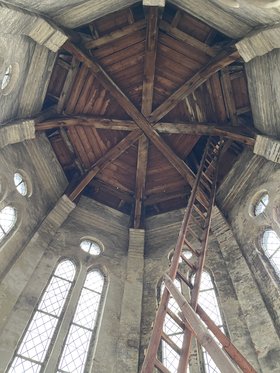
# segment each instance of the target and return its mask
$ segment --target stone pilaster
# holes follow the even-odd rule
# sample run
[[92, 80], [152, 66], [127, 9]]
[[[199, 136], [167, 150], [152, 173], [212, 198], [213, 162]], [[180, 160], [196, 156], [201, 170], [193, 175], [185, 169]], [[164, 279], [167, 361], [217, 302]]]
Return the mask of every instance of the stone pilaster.
[[10, 144], [13, 144], [27, 140], [34, 139], [35, 137], [35, 121], [33, 120], [20, 120], [15, 122], [0, 126], [0, 148], [2, 148]]
[[261, 135], [257, 135], [256, 140], [253, 151], [256, 154], [262, 156], [268, 160], [269, 160], [276, 163], [280, 163], [280, 141], [276, 139], [269, 137]]
[[129, 234], [129, 244], [127, 260], [127, 272], [122, 304], [120, 323], [120, 334], [117, 353], [117, 373], [134, 373], [138, 371], [141, 317], [142, 307], [143, 281], [144, 261], [144, 253], [145, 231], [138, 229], [130, 229]]

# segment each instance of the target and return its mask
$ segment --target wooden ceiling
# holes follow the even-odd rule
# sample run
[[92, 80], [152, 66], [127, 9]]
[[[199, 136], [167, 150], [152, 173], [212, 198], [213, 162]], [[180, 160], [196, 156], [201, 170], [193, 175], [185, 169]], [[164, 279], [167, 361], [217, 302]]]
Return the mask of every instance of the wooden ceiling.
[[231, 40], [202, 22], [168, 4], [163, 10], [155, 7], [143, 8], [142, 3], [112, 14], [71, 31], [72, 42], [65, 43], [57, 58], [47, 92], [44, 108], [54, 107], [51, 117], [37, 125], [37, 129], [45, 131], [70, 183], [70, 197], [75, 198], [81, 193], [132, 216], [132, 227], [143, 227], [145, 216], [180, 208], [186, 205], [192, 183], [206, 140], [203, 135], [229, 133], [231, 139], [223, 156], [223, 165], [220, 175], [220, 181], [230, 169], [245, 144], [250, 144], [248, 132], [252, 123], [244, 66], [237, 53], [230, 45]]

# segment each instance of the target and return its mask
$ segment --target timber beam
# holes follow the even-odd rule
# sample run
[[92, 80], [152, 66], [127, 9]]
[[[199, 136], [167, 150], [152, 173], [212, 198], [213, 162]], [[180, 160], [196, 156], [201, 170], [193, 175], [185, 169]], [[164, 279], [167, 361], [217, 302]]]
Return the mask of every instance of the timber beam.
[[[176, 123], [164, 122], [160, 122], [154, 125], [154, 129], [156, 129], [158, 133], [175, 134], [198, 135], [219, 136], [243, 143], [250, 146], [254, 146], [257, 134], [254, 130], [244, 126], [234, 126], [212, 123], [206, 123], [180, 122]], [[43, 131], [63, 127], [82, 126], [86, 126], [98, 129], [103, 129], [121, 131], [127, 131], [131, 132], [137, 130], [138, 128], [134, 121], [126, 120], [121, 120], [88, 116], [72, 116], [70, 117], [61, 117], [55, 118], [36, 124], [35, 127], [36, 131]]]

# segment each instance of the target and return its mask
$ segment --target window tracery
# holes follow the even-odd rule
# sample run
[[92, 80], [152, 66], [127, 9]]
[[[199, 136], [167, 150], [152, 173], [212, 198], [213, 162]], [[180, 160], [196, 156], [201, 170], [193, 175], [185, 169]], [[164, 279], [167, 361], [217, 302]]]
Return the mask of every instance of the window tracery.
[[[71, 291], [73, 286], [79, 286], [73, 284], [76, 273], [76, 266], [71, 260], [66, 259], [58, 264], [37, 306], [34, 314], [17, 349], [7, 373], [20, 373], [25, 372], [36, 373], [42, 372], [44, 368], [48, 363], [47, 361], [52, 358], [52, 350], [55, 340], [60, 334], [59, 326], [64, 318], [68, 318], [67, 314], [70, 308], [77, 307], [74, 316], [70, 324], [68, 333], [65, 339], [65, 343], [58, 364], [57, 372], [80, 373], [84, 371], [92, 339], [95, 332], [100, 311], [101, 300], [103, 292], [105, 280], [104, 276], [98, 269], [94, 269], [88, 272], [82, 287], [79, 298], [76, 305], [70, 302], [66, 309]], [[65, 315], [63, 310], [66, 310]]]
[[76, 271], [75, 265], [69, 260], [65, 260], [59, 263], [46, 288], [26, 331], [25, 330], [24, 336], [16, 352], [15, 356], [7, 373], [32, 372], [39, 372], [45, 360], [50, 344], [58, 325], [59, 320], [72, 284]]

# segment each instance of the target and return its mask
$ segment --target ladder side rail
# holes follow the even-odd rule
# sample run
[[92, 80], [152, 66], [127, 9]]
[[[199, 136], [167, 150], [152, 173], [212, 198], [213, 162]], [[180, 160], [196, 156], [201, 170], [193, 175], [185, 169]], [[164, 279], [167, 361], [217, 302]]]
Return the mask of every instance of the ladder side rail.
[[187, 325], [191, 330], [191, 331], [196, 337], [198, 341], [205, 349], [209, 354], [215, 363], [218, 368], [223, 372], [232, 373], [240, 373], [238, 369], [233, 364], [228, 356], [224, 350], [220, 348], [218, 344], [208, 331], [201, 320], [199, 318], [196, 313], [183, 296], [176, 288], [173, 282], [169, 276], [165, 275], [164, 279], [165, 285], [170, 293], [178, 304], [181, 309]]
[[[216, 187], [218, 174], [219, 156], [215, 162], [215, 169], [209, 205], [205, 222], [204, 233], [203, 231], [202, 247], [201, 254], [199, 258], [199, 263], [195, 278], [193, 289], [191, 291], [191, 298], [190, 303], [193, 309], [196, 310], [202, 273], [204, 267], [207, 249], [210, 229], [212, 210], [215, 201]], [[181, 353], [178, 369], [178, 373], [186, 373], [190, 355], [192, 336], [192, 332], [186, 328], [184, 332], [182, 350], [182, 355]], [[219, 151], [220, 156], [221, 151]]]
[[223, 345], [224, 349], [228, 354], [236, 363], [241, 369], [245, 373], [258, 373], [239, 351], [230, 340], [211, 319], [199, 304], [197, 306], [196, 312], [204, 322], [208, 328], [215, 336], [222, 345]]
[[[168, 304], [169, 298], [169, 293], [165, 286], [158, 309], [156, 315], [155, 321], [153, 327], [152, 333], [146, 354], [144, 361], [142, 366], [141, 373], [152, 373], [154, 366], [157, 354], [158, 348], [160, 343], [162, 330]], [[178, 269], [182, 248], [184, 244], [187, 227], [188, 226], [194, 201], [198, 190], [199, 182], [202, 172], [210, 143], [210, 138], [209, 138], [204, 152], [198, 172], [195, 181], [191, 194], [184, 216], [176, 244], [169, 271], [169, 275], [174, 281]]]

